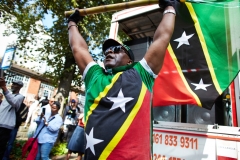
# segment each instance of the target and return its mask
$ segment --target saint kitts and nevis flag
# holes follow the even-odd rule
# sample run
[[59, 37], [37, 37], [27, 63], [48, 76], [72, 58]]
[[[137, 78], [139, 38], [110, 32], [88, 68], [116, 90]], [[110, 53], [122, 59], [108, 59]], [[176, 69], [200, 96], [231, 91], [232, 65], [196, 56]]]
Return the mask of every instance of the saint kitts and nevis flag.
[[193, 104], [207, 109], [211, 109], [217, 97], [223, 93], [238, 74], [239, 68], [238, 64], [240, 51], [240, 13], [239, 0], [235, 1], [230, 0], [226, 1], [215, 0], [217, 1], [208, 0], [210, 1], [187, 2], [178, 4], [176, 8], [177, 15], [175, 29], [168, 47], [163, 66], [155, 82], [153, 92], [153, 107], [181, 104]]

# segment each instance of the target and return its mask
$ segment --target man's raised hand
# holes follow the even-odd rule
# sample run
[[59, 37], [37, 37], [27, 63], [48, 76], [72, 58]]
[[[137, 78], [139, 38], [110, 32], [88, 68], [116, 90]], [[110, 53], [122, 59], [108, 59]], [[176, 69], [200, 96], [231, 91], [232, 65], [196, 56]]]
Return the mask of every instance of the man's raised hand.
[[75, 12], [69, 16], [68, 21], [67, 19], [68, 24], [70, 21], [77, 23], [76, 24], [81, 21], [83, 20], [83, 16], [81, 16], [78, 10], [79, 9], [75, 9]]

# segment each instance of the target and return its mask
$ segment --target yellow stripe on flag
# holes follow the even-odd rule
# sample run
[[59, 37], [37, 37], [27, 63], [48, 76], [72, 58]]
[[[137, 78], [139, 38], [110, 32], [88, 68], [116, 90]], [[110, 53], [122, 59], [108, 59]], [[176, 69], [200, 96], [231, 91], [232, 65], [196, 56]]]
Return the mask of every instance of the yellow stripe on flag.
[[135, 117], [139, 111], [143, 102], [145, 95], [147, 91], [147, 89], [144, 83], [142, 83], [142, 88], [138, 99], [136, 104], [135, 105], [133, 109], [125, 121], [122, 125], [121, 127], [116, 134], [109, 143], [103, 151], [99, 158], [100, 159], [107, 159], [108, 157], [120, 141], [124, 135], [131, 124]]
[[108, 85], [105, 87], [104, 91], [100, 92], [99, 96], [95, 98], [94, 102], [90, 107], [88, 113], [87, 111], [86, 121], [86, 125], [88, 120], [88, 119], [90, 115], [91, 115], [93, 110], [95, 110], [98, 105], [100, 100], [107, 95], [108, 92], [112, 87], [119, 77], [123, 72], [119, 72], [112, 78], [112, 82]]
[[192, 90], [188, 84], [188, 83], [185, 78], [185, 77], [182, 72], [182, 70], [178, 62], [176, 57], [170, 44], [169, 43], [167, 50], [168, 50], [171, 57], [175, 65], [180, 76], [182, 80], [185, 85], [186, 89], [192, 94], [198, 105], [198, 106], [202, 107], [202, 105], [200, 99], [198, 97]]
[[185, 3], [187, 7], [194, 22], [194, 25], [196, 29], [199, 39], [200, 42], [203, 49], [204, 54], [206, 59], [206, 61], [208, 65], [209, 71], [210, 69], [210, 74], [212, 78], [212, 80], [216, 89], [220, 96], [223, 91], [221, 89], [216, 77], [214, 69], [210, 58], [208, 50], [206, 44], [206, 40], [205, 42], [204, 36], [201, 29], [199, 22], [193, 7], [191, 3], [187, 2]]

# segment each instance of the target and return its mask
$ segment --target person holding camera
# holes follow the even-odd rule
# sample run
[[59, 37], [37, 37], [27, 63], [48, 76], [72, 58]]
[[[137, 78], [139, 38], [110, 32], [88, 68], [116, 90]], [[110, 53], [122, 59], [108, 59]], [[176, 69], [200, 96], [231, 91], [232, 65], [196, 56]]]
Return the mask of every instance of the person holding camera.
[[[4, 159], [8, 159], [10, 153], [12, 149], [12, 145], [16, 137], [18, 129], [19, 126], [16, 126], [16, 113], [20, 107], [24, 99], [23, 95], [19, 93], [21, 88], [23, 87], [23, 82], [18, 80], [13, 80], [11, 87], [11, 90], [8, 90], [6, 86], [6, 82], [4, 78], [0, 78], [0, 87], [2, 90], [5, 97], [5, 98], [0, 105], [0, 160]], [[7, 153], [4, 158], [4, 155], [5, 151], [7, 151]], [[7, 146], [8, 143], [8, 148]]]
[[51, 112], [41, 113], [41, 114], [35, 121], [38, 125], [38, 127], [35, 133], [35, 138], [37, 134], [39, 136], [37, 137], [38, 143], [38, 152], [36, 158], [36, 160], [49, 160], [49, 155], [52, 148], [58, 136], [58, 133], [63, 123], [62, 117], [58, 114], [58, 112], [60, 108], [60, 104], [58, 101], [54, 101], [50, 106], [51, 108]]

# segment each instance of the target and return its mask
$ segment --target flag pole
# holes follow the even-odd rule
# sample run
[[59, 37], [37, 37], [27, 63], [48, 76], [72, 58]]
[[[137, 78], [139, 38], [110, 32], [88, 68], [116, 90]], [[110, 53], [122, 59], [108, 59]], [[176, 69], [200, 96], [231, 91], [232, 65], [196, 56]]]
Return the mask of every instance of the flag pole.
[[[159, 0], [137, 0], [133, 1], [114, 4], [98, 6], [96, 7], [82, 9], [78, 9], [80, 13], [81, 16], [84, 16], [93, 14], [97, 14], [107, 12], [116, 11], [131, 8], [143, 6], [147, 5], [158, 4], [159, 2]], [[212, 1], [206, 0], [176, 0], [182, 3], [186, 2], [195, 3], [225, 3], [221, 1], [223, 0], [217, 0], [210, 2]], [[64, 11], [65, 17], [69, 17], [75, 10], [70, 10], [72, 11]], [[232, 0], [226, 0], [226, 2], [230, 1], [234, 1]]]
[[[136, 0], [138, 1], [134, 1], [121, 3], [106, 5], [99, 6], [95, 7], [82, 9], [78, 9], [80, 13], [81, 16], [89, 15], [93, 14], [97, 14], [105, 12], [109, 12], [114, 11], [126, 9], [130, 8], [143, 6], [147, 5], [158, 4], [159, 0]], [[75, 10], [70, 10], [72, 11], [65, 11], [65, 16], [68, 17], [73, 13], [74, 13]]]

